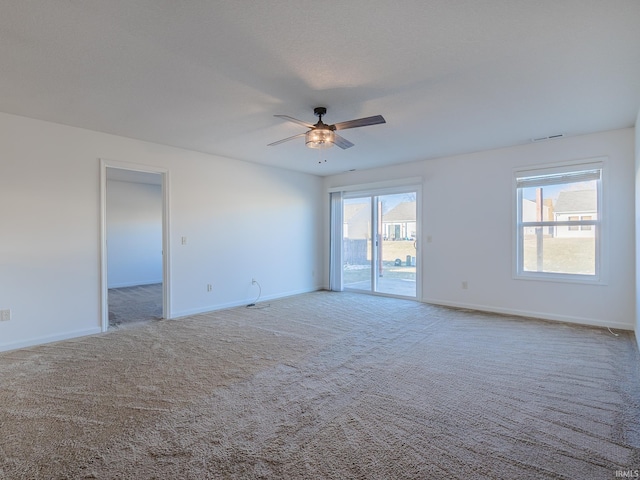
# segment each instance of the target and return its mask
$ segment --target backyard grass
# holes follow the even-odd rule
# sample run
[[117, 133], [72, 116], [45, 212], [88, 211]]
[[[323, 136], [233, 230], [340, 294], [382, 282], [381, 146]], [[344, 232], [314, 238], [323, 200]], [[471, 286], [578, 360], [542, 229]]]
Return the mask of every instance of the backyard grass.
[[[414, 241], [383, 241], [382, 248], [382, 275], [386, 278], [402, 279], [415, 281], [416, 275], [416, 266], [406, 266], [406, 259], [407, 255], [414, 257], [416, 256], [416, 250], [414, 247]], [[371, 259], [370, 241], [367, 250], [368, 265], [345, 265], [343, 271], [343, 280], [345, 285], [366, 281], [371, 278], [371, 267], [370, 263]], [[396, 259], [400, 259], [401, 265], [396, 267], [395, 263]]]
[[[542, 271], [552, 273], [589, 274], [593, 275], [595, 271], [595, 241], [594, 237], [576, 238], [554, 238], [546, 235], [543, 239], [543, 258]], [[535, 235], [525, 235], [524, 240], [524, 249], [523, 253], [524, 271], [538, 272], [537, 263], [537, 243]]]
[[[555, 238], [546, 235], [543, 240], [543, 272], [566, 273], [591, 275], [595, 273], [595, 243], [594, 238]], [[417, 256], [413, 241], [383, 241], [382, 252], [382, 273], [385, 278], [416, 280], [416, 266], [406, 266], [406, 255]], [[366, 281], [371, 278], [370, 249], [369, 243], [367, 259], [369, 263], [365, 265], [345, 265], [343, 271], [343, 278], [345, 285]], [[537, 271], [537, 244], [535, 235], [527, 235], [524, 239], [524, 271]], [[400, 259], [402, 265], [396, 266], [395, 259]]]

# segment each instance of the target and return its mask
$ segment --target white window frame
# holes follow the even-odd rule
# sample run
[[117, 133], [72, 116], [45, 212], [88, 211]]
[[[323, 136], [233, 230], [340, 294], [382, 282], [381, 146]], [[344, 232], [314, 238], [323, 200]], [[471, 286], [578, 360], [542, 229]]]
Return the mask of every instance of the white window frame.
[[[582, 161], [578, 163], [569, 163], [549, 165], [532, 168], [525, 168], [514, 170], [513, 181], [514, 228], [513, 245], [513, 278], [523, 280], [532, 280], [595, 284], [605, 284], [605, 268], [606, 264], [603, 260], [605, 238], [606, 214], [603, 208], [603, 183], [606, 183], [606, 158], [596, 158]], [[523, 239], [522, 234], [525, 227], [576, 226], [580, 228], [584, 226], [590, 226], [594, 230], [595, 242], [595, 274], [582, 274], [524, 271]], [[601, 172], [597, 181], [597, 220], [522, 222], [522, 192], [521, 188], [545, 185], [545, 177], [567, 175], [567, 180], [571, 179], [571, 173], [597, 171]]]

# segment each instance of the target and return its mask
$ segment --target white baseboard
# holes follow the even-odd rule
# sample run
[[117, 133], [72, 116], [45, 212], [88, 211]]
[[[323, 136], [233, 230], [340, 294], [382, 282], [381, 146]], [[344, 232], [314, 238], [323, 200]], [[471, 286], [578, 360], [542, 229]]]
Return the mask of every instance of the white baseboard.
[[459, 303], [429, 298], [425, 298], [421, 302], [430, 304], [461, 308], [486, 312], [541, 319], [569, 323], [609, 328], [613, 328], [621, 330], [635, 330], [631, 323], [614, 322], [597, 319], [539, 312], [498, 307], [474, 304]]
[[[423, 303], [495, 313], [563, 322], [624, 330], [634, 330], [634, 325], [630, 323], [609, 322], [596, 319], [514, 309], [446, 301], [430, 298], [422, 299]], [[12, 343], [0, 344], [0, 352], [8, 351], [71, 339], [84, 336], [102, 333], [101, 327], [97, 326], [92, 328], [33, 338]], [[183, 317], [243, 306], [252, 303], [254, 299], [244, 299], [246, 300], [225, 303], [189, 310], [174, 312], [171, 318], [175, 319]], [[258, 303], [321, 290], [327, 290], [322, 286], [318, 286], [312, 289], [304, 289], [264, 296], [259, 299]], [[640, 347], [640, 332], [636, 332], [636, 339]]]
[[79, 337], [97, 334], [102, 332], [101, 327], [94, 327], [89, 329], [66, 332], [58, 334], [33, 338], [13, 343], [4, 344], [0, 344], [0, 352], [19, 349], [34, 346], [50, 343], [66, 340]]
[[[245, 306], [256, 301], [255, 297], [252, 298], [220, 304], [212, 305], [195, 309], [186, 310], [174, 312], [171, 313], [171, 319], [177, 319], [189, 316], [212, 312], [241, 306]], [[317, 286], [310, 289], [304, 289], [286, 292], [282, 292], [277, 294], [262, 296], [258, 299], [258, 303], [262, 303], [266, 301], [284, 298], [320, 290], [324, 290], [321, 286]]]

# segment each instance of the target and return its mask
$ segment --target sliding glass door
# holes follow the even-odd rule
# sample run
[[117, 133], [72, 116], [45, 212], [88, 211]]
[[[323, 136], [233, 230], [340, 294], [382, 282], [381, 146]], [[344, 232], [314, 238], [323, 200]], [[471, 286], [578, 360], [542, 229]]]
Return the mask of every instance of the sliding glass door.
[[379, 243], [377, 292], [405, 296], [416, 297], [417, 230], [416, 225], [416, 197], [415, 192], [400, 194], [377, 196], [379, 208], [379, 229], [381, 233], [381, 239]]
[[345, 195], [342, 208], [342, 274], [343, 288], [348, 289], [373, 292], [406, 297], [417, 297], [417, 209], [417, 191], [379, 195], [371, 194]]
[[343, 261], [343, 284], [345, 288], [368, 291], [372, 289], [372, 217], [372, 206], [371, 197], [346, 198], [343, 203], [343, 241], [342, 245], [343, 251], [342, 255]]

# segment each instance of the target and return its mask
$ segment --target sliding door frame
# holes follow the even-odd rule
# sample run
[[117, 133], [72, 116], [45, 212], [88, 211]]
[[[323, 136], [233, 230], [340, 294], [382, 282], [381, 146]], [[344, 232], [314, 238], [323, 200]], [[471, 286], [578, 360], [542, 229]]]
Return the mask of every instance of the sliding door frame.
[[[383, 182], [372, 184], [330, 188], [329, 193], [341, 192], [341, 202], [343, 203], [345, 199], [354, 198], [370, 197], [371, 205], [371, 278], [369, 290], [364, 290], [345, 287], [341, 285], [342, 289], [376, 295], [414, 299], [421, 302], [422, 296], [422, 273], [423, 257], [421, 245], [422, 229], [422, 179], [411, 178], [393, 182]], [[378, 249], [376, 243], [382, 240], [379, 236], [381, 225], [381, 213], [379, 209], [378, 197], [384, 195], [400, 194], [404, 193], [416, 193], [416, 289], [415, 296], [396, 295], [388, 293], [378, 292]], [[342, 224], [336, 226], [334, 221], [330, 227], [332, 232], [331, 238], [335, 241], [343, 239]], [[333, 261], [329, 269], [339, 268]], [[338, 272], [333, 271], [329, 274], [333, 276]], [[338, 248], [342, 249], [342, 242]]]

